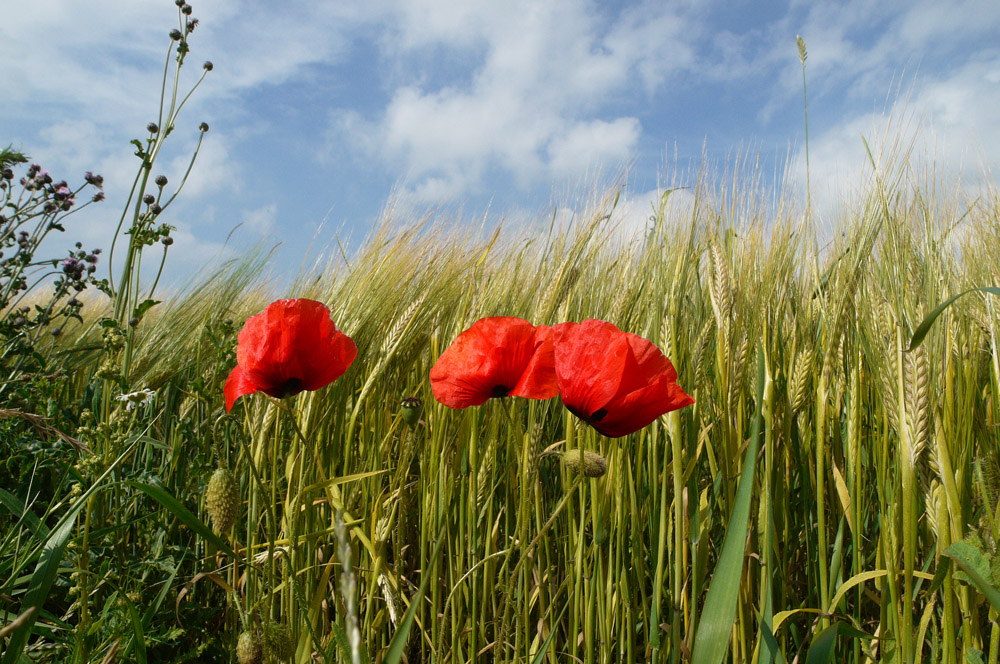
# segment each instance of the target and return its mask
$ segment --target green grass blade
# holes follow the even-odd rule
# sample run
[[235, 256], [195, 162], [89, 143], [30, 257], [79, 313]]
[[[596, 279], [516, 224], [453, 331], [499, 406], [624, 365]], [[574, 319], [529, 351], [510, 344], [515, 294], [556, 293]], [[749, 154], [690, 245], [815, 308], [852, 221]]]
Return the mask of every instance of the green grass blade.
[[11, 636], [2, 660], [2, 664], [13, 664], [19, 660], [30, 635], [37, 615], [48, 596], [56, 575], [79, 512], [78, 508], [73, 513], [71, 518], [63, 520], [58, 528], [54, 529], [46, 541], [31, 579], [21, 609], [22, 614], [30, 609], [36, 609]]
[[[389, 645], [383, 664], [399, 664], [402, 660], [406, 643], [422, 598], [431, 579], [429, 573], [421, 573], [424, 577], [418, 590], [414, 597]], [[439, 533], [438, 540], [432, 555], [432, 560], [437, 558], [446, 539], [443, 533]]]
[[743, 567], [755, 467], [761, 429], [764, 380], [764, 356], [758, 347], [756, 409], [735, 502], [714, 576], [710, 585], [695, 640], [692, 664], [720, 664], [724, 659], [729, 646], [731, 632], [735, 619]]
[[937, 307], [919, 324], [912, 337], [908, 352], [913, 350], [920, 345], [938, 316], [954, 302], [961, 297], [969, 293], [978, 291], [995, 295], [1000, 295], [1000, 288], [994, 287], [981, 287], [968, 290], [951, 297]]
[[844, 635], [856, 638], [871, 639], [871, 636], [844, 622], [837, 622], [816, 635], [809, 649], [806, 660], [806, 664], [829, 664], [835, 651], [837, 636]]
[[159, 503], [191, 529], [218, 549], [224, 552], [234, 560], [241, 560], [240, 556], [220, 537], [170, 493], [161, 487], [132, 480], [128, 480], [128, 485], [141, 491]]

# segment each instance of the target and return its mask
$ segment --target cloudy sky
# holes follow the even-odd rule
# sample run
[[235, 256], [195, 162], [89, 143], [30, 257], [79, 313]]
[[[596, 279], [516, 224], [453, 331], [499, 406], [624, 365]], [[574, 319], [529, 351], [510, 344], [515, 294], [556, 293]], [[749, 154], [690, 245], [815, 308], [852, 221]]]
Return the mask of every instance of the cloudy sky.
[[[876, 139], [889, 119], [919, 139], [943, 172], [974, 178], [1000, 166], [1000, 2], [926, 0], [837, 2], [721, 0], [602, 2], [587, 0], [391, 0], [192, 2], [197, 26], [181, 84], [184, 91], [198, 79], [204, 59], [215, 67], [184, 109], [158, 169], [179, 182], [203, 121], [212, 126], [187, 186], [162, 220], [178, 227], [170, 274], [178, 275], [262, 241], [282, 244], [278, 262], [295, 268], [311, 243], [329, 247], [337, 236], [351, 247], [361, 241], [390, 199], [409, 210], [442, 209], [469, 219], [545, 216], [556, 206], [572, 210], [587, 189], [628, 169], [625, 197], [633, 209], [644, 210], [662, 183], [685, 184], [703, 157], [720, 166], [741, 154], [761, 155], [772, 183], [789, 157], [796, 183], [804, 144], [801, 71], [795, 35], [806, 40], [813, 190], [830, 190], [864, 166], [863, 136]], [[79, 183], [86, 169], [104, 174], [109, 201], [80, 215], [66, 238], [107, 247], [137, 164], [128, 140], [145, 136], [145, 125], [156, 118], [160, 81], [177, 10], [172, 0], [47, 0], [40, 4], [5, 2], [0, 25], [0, 143], [18, 146], [58, 177]]]

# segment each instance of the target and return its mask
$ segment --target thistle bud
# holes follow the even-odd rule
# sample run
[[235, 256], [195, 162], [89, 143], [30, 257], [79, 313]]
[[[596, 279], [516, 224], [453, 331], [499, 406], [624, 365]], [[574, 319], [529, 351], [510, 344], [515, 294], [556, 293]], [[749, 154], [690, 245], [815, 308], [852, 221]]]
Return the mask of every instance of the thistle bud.
[[240, 500], [238, 484], [234, 475], [229, 469], [219, 468], [214, 472], [209, 481], [205, 495], [206, 501], [206, 508], [216, 529], [222, 532], [228, 531], [235, 523]]
[[422, 411], [422, 400], [417, 397], [407, 397], [402, 400], [401, 405], [401, 415], [408, 426], [413, 427], [418, 424]]
[[596, 452], [588, 450], [584, 450], [582, 454], [582, 462], [580, 449], [566, 450], [561, 456], [561, 461], [564, 467], [569, 471], [574, 474], [578, 472], [582, 469], [583, 474], [588, 477], [595, 478], [600, 477], [606, 474], [608, 465], [606, 460], [603, 456]]
[[294, 655], [294, 650], [295, 646], [292, 641], [290, 632], [287, 626], [279, 623], [271, 623], [267, 628], [264, 637], [264, 647], [270, 657], [280, 662], [285, 662]]
[[239, 664], [262, 664], [263, 660], [263, 645], [258, 633], [251, 631], [245, 631], [240, 634], [237, 644], [236, 654]]

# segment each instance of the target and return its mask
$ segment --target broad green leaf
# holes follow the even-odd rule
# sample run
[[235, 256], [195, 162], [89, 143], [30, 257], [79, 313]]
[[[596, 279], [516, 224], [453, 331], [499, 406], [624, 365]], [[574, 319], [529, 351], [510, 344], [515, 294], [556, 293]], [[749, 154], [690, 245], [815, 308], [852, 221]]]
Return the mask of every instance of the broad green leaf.
[[758, 347], [756, 409], [733, 510], [727, 529], [722, 549], [706, 599], [694, 645], [692, 664], [722, 664], [729, 646], [730, 637], [735, 619], [742, 575], [756, 460], [761, 430], [764, 381], [764, 355]]
[[977, 571], [975, 562], [971, 554], [976, 550], [965, 542], [955, 542], [945, 550], [944, 554], [952, 559], [969, 578], [972, 583], [987, 599], [996, 610], [1000, 611], [1000, 591], [992, 585]]

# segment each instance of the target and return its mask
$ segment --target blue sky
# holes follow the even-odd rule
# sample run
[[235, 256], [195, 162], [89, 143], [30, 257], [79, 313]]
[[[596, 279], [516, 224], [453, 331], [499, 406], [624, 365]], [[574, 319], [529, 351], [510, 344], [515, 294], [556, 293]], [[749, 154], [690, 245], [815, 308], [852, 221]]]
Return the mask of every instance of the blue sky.
[[[686, 184], [703, 157], [720, 168], [738, 154], [762, 155], [766, 182], [790, 158], [789, 182], [802, 188], [802, 76], [795, 43], [797, 33], [806, 40], [812, 182], [820, 207], [859, 178], [866, 160], [861, 135], [876, 141], [890, 123], [903, 138], [918, 136], [917, 152], [933, 160], [943, 175], [974, 182], [1000, 161], [1000, 3], [989, 1], [752, 2], [701, 0], [647, 2], [423, 0], [194, 2], [195, 29], [186, 80], [193, 83], [206, 59], [216, 65], [183, 113], [160, 169], [178, 182], [203, 120], [212, 125], [191, 181], [162, 220], [179, 227], [168, 270], [174, 278], [260, 242], [282, 244], [276, 264], [295, 269], [311, 243], [331, 247], [336, 234], [357, 247], [390, 200], [410, 219], [427, 209], [444, 209], [444, 217], [531, 219], [582, 206], [587, 192], [627, 169], [623, 224], [641, 224], [650, 200], [664, 183]], [[76, 217], [65, 239], [106, 247], [136, 166], [129, 144], [155, 115], [168, 31], [176, 26], [177, 11], [172, 0], [46, 0], [43, 6], [7, 2], [0, 27], [1, 143], [18, 146], [55, 175], [78, 183], [87, 169], [104, 174], [109, 201]]]

